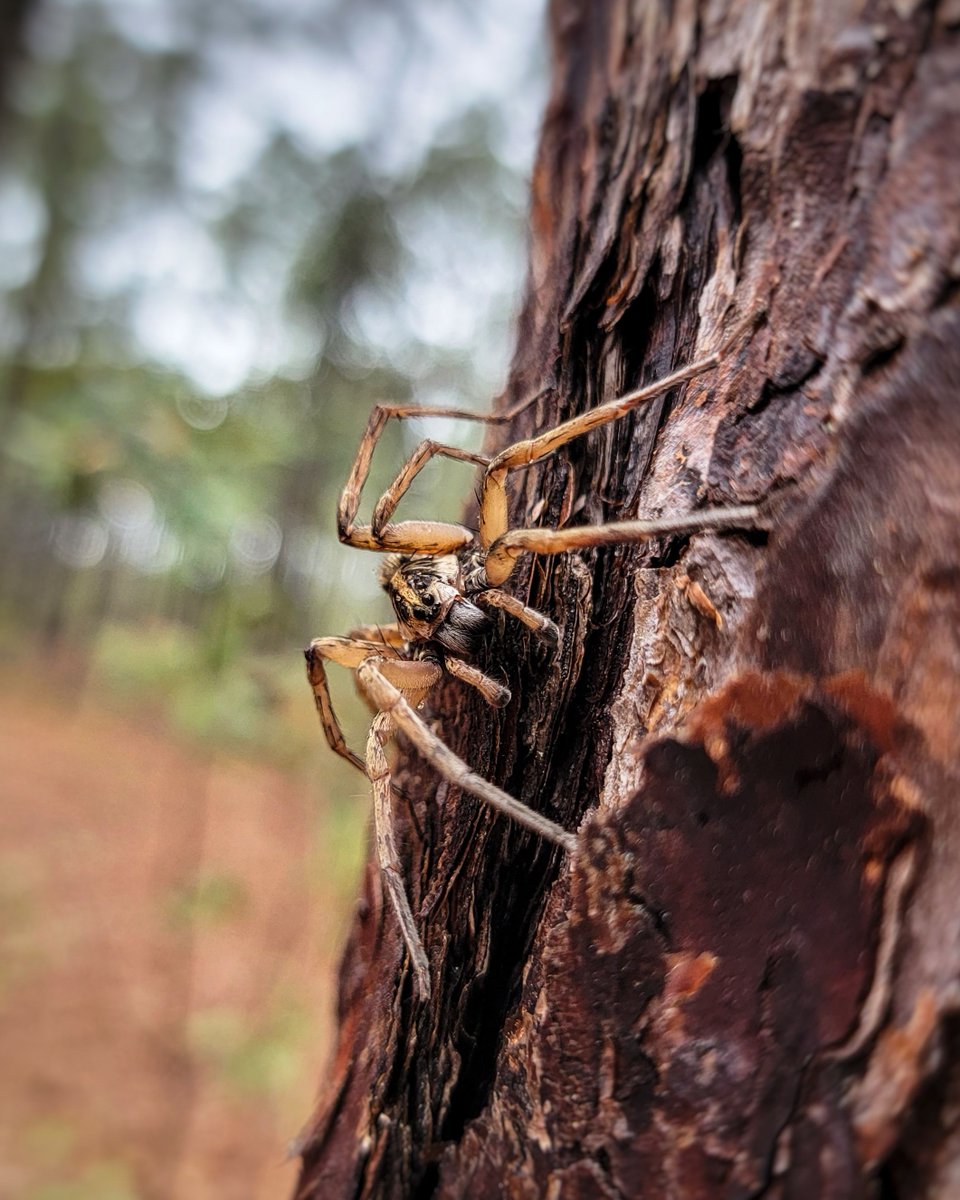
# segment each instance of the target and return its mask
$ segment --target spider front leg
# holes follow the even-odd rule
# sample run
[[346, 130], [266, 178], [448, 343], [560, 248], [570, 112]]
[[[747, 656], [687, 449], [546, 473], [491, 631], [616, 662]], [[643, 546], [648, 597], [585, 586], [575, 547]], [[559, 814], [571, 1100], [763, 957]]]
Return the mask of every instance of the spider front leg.
[[375, 643], [397, 649], [403, 649], [408, 639], [398, 622], [389, 622], [360, 626], [351, 630], [347, 636], [349, 639]]
[[[366, 771], [373, 789], [376, 850], [380, 871], [395, 911], [402, 936], [409, 953], [418, 992], [423, 1000], [428, 1000], [431, 994], [428, 961], [404, 887], [402, 869], [394, 835], [390, 772], [384, 747], [399, 725], [409, 734], [409, 723], [401, 725], [397, 718], [396, 697], [408, 709], [418, 727], [427, 728], [413, 710], [423, 695], [424, 667], [441, 670], [436, 664], [407, 660], [400, 663], [387, 660], [366, 659], [358, 673], [362, 686], [379, 707], [384, 698], [392, 705], [379, 711], [370, 729], [366, 753]], [[478, 689], [492, 705], [501, 705], [509, 700], [510, 693], [470, 665], [454, 658], [446, 661], [448, 671]], [[379, 699], [367, 685], [368, 677], [384, 688]], [[393, 684], [386, 676], [393, 672]], [[467, 772], [466, 764], [459, 764]]]
[[376, 446], [389, 419], [430, 416], [485, 421], [504, 419], [485, 416], [459, 409], [410, 405], [377, 405], [371, 413], [353, 465], [339, 500], [337, 520], [340, 540], [354, 547], [379, 551], [442, 554], [450, 553], [469, 545], [473, 539], [472, 533], [462, 526], [444, 522], [424, 521], [406, 521], [390, 524], [386, 523], [404, 493], [427, 461], [437, 454], [486, 464], [487, 459], [437, 443], [425, 443], [418, 448], [378, 504], [372, 525], [357, 524], [356, 519], [363, 487], [367, 479]]
[[452, 656], [445, 659], [445, 665], [447, 672], [477, 690], [492, 707], [500, 708], [509, 703], [511, 696], [509, 689], [489, 677], [473, 665]]
[[399, 628], [393, 625], [377, 630], [378, 640], [334, 637], [316, 639], [306, 651], [308, 673], [328, 745], [362, 771], [370, 781], [373, 795], [375, 838], [378, 866], [410, 956], [419, 993], [425, 1000], [430, 994], [429, 974], [426, 957], [403, 885], [401, 865], [393, 830], [391, 778], [383, 747], [396, 729], [390, 713], [379, 711], [375, 717], [368, 736], [365, 756], [362, 760], [347, 746], [332, 706], [324, 665], [326, 660], [360, 671], [365, 663], [373, 658], [379, 663], [381, 677], [418, 706], [440, 679], [443, 670], [437, 662], [384, 657], [384, 652], [399, 635]]
[[[730, 348], [759, 320], [754, 316], [742, 322], [716, 351], [650, 384], [603, 403], [532, 438], [520, 441], [508, 447], [495, 457], [488, 466], [481, 485], [479, 533], [481, 545], [487, 549], [506, 533], [509, 527], [506, 481], [509, 471], [542, 461], [570, 442], [592, 430], [617, 421], [648, 401], [718, 366]], [[498, 578], [489, 577], [492, 583], [501, 583], [509, 573]]]
[[[331, 749], [366, 775], [365, 761], [348, 747], [333, 706], [324, 663], [329, 660], [354, 671], [370, 655], [383, 656], [386, 649], [393, 649], [398, 652], [405, 642], [398, 624], [392, 623], [384, 626], [366, 626], [353, 631], [347, 637], [326, 637], [315, 639], [304, 652], [307, 663], [307, 673], [326, 740]], [[424, 693], [434, 686], [440, 677], [440, 669], [433, 664], [409, 664], [418, 670]], [[392, 661], [391, 671], [395, 671], [399, 664], [407, 661], [398, 658]]]
[[349, 668], [355, 668], [371, 653], [382, 653], [382, 646], [348, 637], [327, 637], [314, 640], [304, 652], [307, 664], [307, 674], [314, 696], [315, 703], [325, 737], [331, 749], [366, 775], [366, 769], [363, 759], [348, 747], [333, 706], [324, 664], [328, 660]]
[[534, 632], [548, 645], [555, 648], [559, 645], [560, 637], [559, 630], [555, 623], [543, 614], [525, 605], [515, 597], [497, 588], [489, 588], [473, 597], [479, 605], [499, 608], [512, 616]]
[[377, 503], [372, 516], [371, 529], [375, 537], [381, 537], [399, 502], [409, 489], [417, 475], [432, 458], [440, 456], [457, 461], [467, 462], [486, 468], [490, 461], [488, 456], [477, 454], [431, 440], [424, 440], [416, 449], [404, 465], [393, 482]]
[[356, 524], [361, 495], [378, 441], [389, 420], [416, 417], [451, 418], [491, 424], [506, 423], [541, 396], [543, 391], [526, 396], [502, 413], [480, 414], [468, 410], [435, 406], [401, 405], [377, 405], [372, 411], [351, 470], [339, 500], [337, 521], [340, 541], [358, 548], [406, 553], [447, 554], [464, 547], [473, 541], [473, 534], [463, 526], [433, 521], [410, 521], [388, 523], [400, 500], [424, 466], [436, 455], [487, 467], [488, 457], [429, 440], [419, 445], [375, 507], [371, 525]]
[[485, 561], [486, 575], [491, 582], [502, 583], [510, 576], [519, 557], [526, 553], [553, 555], [576, 549], [643, 541], [662, 534], [699, 532], [712, 529], [753, 528], [759, 517], [758, 507], [746, 505], [704, 509], [680, 516], [646, 520], [617, 522], [598, 526], [579, 526], [562, 529], [520, 529], [507, 531], [492, 546]]

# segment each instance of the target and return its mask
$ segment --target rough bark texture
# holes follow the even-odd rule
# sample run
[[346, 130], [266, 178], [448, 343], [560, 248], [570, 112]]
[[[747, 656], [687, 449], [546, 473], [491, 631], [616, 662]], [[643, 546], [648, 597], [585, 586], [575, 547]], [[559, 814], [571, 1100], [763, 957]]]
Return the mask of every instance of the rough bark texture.
[[514, 517], [549, 525], [685, 511], [702, 504], [764, 503], [766, 533], [693, 537], [537, 562], [517, 590], [564, 625], [563, 648], [554, 658], [508, 631], [504, 661], [515, 701], [499, 716], [451, 687], [435, 706], [443, 736], [491, 778], [573, 829], [585, 818], [571, 862], [442, 785], [409, 753], [401, 784], [414, 801], [406, 835], [410, 882], [436, 984], [429, 1007], [415, 1004], [398, 936], [372, 867], [341, 975], [340, 1047], [304, 1145], [300, 1197], [651, 1197], [948, 1197], [960, 1195], [960, 949], [958, 763], [960, 708], [960, 328], [956, 288], [960, 249], [960, 4], [789, 0], [680, 4], [559, 0], [551, 8], [555, 77], [534, 179], [531, 275], [509, 395], [552, 384], [551, 395], [517, 419], [513, 435], [545, 427], [710, 351], [740, 318], [757, 315], [756, 331], [719, 371], [529, 472], [516, 488]]

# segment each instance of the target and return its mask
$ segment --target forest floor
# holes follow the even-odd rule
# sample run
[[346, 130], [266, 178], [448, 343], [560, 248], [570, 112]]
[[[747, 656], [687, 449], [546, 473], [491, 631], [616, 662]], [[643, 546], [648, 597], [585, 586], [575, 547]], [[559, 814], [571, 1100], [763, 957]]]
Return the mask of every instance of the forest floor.
[[69, 696], [69, 672], [38, 683], [7, 671], [0, 676], [0, 1156], [0, 1197], [41, 1200], [271, 1200], [291, 1194], [296, 1168], [287, 1147], [309, 1115], [332, 1036], [336, 963], [355, 888], [363, 815], [336, 818], [305, 776], [188, 747], [146, 721], [109, 712], [88, 695]]

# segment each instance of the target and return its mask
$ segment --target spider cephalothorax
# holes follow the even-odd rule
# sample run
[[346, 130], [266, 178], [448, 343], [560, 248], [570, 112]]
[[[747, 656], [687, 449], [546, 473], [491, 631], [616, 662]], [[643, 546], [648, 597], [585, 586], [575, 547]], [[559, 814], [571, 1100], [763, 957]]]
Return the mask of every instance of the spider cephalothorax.
[[[643, 403], [718, 365], [727, 347], [745, 331], [743, 325], [722, 348], [662, 380], [609, 401], [501, 451], [493, 459], [432, 441], [421, 442], [375, 506], [370, 525], [356, 523], [360, 497], [379, 436], [390, 418], [434, 416], [502, 423], [524, 407], [489, 417], [454, 409], [378, 405], [373, 411], [338, 506], [338, 532], [343, 543], [387, 553], [379, 575], [397, 616], [396, 624], [358, 628], [345, 638], [317, 638], [306, 651], [308, 674], [326, 737], [331, 748], [367, 774], [373, 788], [377, 851], [383, 879], [396, 912], [421, 996], [431, 993], [426, 955], [402, 883], [402, 870], [392, 828], [390, 774], [383, 746], [398, 728], [442, 776], [543, 837], [570, 851], [577, 844], [573, 835], [473, 772], [426, 724], [416, 711], [446, 672], [476, 690], [492, 705], [501, 706], [510, 699], [509, 691], [470, 662], [490, 624], [486, 610], [497, 607], [553, 646], [560, 640], [556, 624], [503, 589], [522, 554], [553, 555], [577, 549], [642, 540], [663, 534], [752, 526], [758, 513], [751, 506], [705, 509], [678, 517], [556, 529], [509, 529], [506, 483], [510, 470], [537, 463], [591, 430], [618, 420]], [[479, 531], [440, 521], [392, 521], [396, 507], [423, 466], [436, 454], [481, 466]], [[377, 709], [363, 758], [348, 748], [331, 703], [324, 663], [330, 660], [355, 670], [360, 690]]]
[[379, 573], [380, 582], [389, 597], [401, 628], [410, 641], [435, 641], [448, 650], [467, 656], [475, 654], [490, 625], [489, 617], [466, 596], [460, 560], [454, 554], [441, 556], [391, 554], [384, 560]]

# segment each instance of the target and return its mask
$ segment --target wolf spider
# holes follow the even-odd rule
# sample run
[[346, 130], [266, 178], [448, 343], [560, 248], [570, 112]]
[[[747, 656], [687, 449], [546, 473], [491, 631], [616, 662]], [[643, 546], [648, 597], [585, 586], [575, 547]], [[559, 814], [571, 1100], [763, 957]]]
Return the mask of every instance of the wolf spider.
[[[597, 406], [531, 438], [518, 441], [491, 458], [430, 440], [421, 442], [375, 505], [370, 525], [356, 523], [360, 497], [377, 443], [389, 419], [431, 416], [504, 424], [531, 401], [526, 400], [503, 414], [481, 415], [453, 408], [379, 404], [373, 410], [338, 505], [339, 540], [354, 547], [388, 553], [378, 576], [392, 603], [397, 620], [389, 625], [359, 627], [347, 636], [316, 638], [305, 652], [310, 682], [328, 746], [367, 775], [373, 791], [376, 857], [411, 960], [417, 988], [424, 1000], [431, 994], [428, 962], [405, 891], [391, 813], [391, 777], [384, 747], [398, 729], [441, 776], [547, 840], [571, 852], [576, 836], [478, 775], [434, 734], [417, 711], [446, 672], [478, 691], [491, 706], [500, 707], [510, 700], [510, 691], [470, 662], [491, 623], [486, 611], [499, 608], [552, 647], [560, 643], [556, 624], [503, 589], [523, 554], [555, 555], [576, 549], [640, 541], [659, 535], [751, 526], [758, 512], [753, 506], [720, 507], [669, 518], [557, 529], [509, 528], [506, 481], [510, 471], [537, 463], [587, 432], [619, 420], [645, 402], [717, 366], [739, 332], [714, 353], [655, 382]], [[458, 524], [421, 520], [391, 521], [397, 505], [423, 467], [436, 455], [472, 463], [484, 469], [479, 491], [479, 530], [475, 532]], [[324, 664], [328, 660], [354, 670], [360, 691], [376, 710], [363, 759], [348, 747], [332, 705]]]

